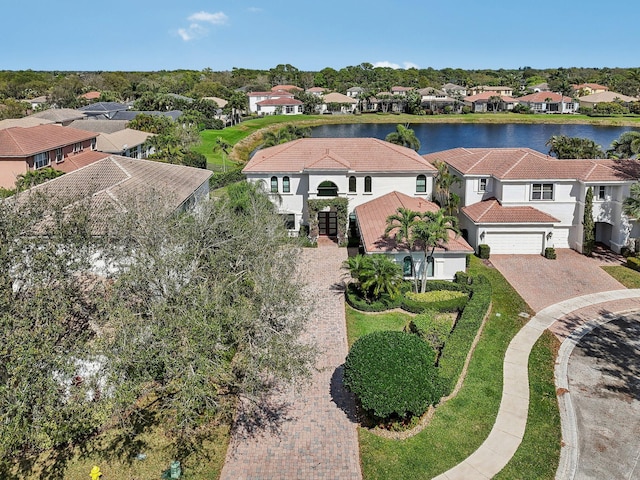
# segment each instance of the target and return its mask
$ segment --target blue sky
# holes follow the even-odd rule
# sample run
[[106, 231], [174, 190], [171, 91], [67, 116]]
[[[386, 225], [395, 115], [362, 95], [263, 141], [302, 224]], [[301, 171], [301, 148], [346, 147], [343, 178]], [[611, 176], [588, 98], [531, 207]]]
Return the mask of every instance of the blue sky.
[[538, 68], [577, 67], [640, 67], [636, 21], [640, 16], [640, 2], [633, 0], [603, 2], [589, 1], [540, 0], [527, 2], [497, 0], [492, 2], [431, 0], [341, 0], [244, 0], [222, 1], [184, 0], [2, 0], [0, 7], [0, 70], [149, 70], [198, 69], [228, 70], [234, 67], [265, 69], [288, 63], [302, 70], [338, 69], [365, 62], [395, 67], [487, 69], [530, 67]]

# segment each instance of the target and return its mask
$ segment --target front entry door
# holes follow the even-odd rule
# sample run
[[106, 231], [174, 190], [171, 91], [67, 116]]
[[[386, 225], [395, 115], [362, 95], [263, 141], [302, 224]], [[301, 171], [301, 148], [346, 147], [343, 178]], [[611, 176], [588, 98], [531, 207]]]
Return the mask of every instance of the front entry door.
[[318, 212], [318, 227], [319, 235], [323, 236], [336, 237], [337, 235], [337, 212]]

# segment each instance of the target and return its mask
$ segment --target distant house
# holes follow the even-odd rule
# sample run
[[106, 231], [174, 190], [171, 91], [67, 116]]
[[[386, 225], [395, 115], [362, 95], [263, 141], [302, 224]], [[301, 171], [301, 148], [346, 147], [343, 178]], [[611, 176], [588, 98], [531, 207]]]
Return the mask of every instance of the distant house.
[[536, 113], [576, 113], [580, 104], [571, 98], [558, 93], [550, 92], [542, 92], [534, 93], [517, 98], [518, 103], [528, 106]]
[[84, 100], [91, 101], [97, 100], [101, 97], [101, 92], [97, 91], [89, 91], [79, 96], [79, 98], [86, 99]]
[[440, 89], [445, 92], [448, 96], [453, 97], [463, 97], [467, 96], [467, 91], [466, 87], [451, 83], [445, 83]]
[[580, 84], [576, 84], [572, 85], [573, 90], [575, 91], [578, 96], [585, 96], [593, 94], [601, 93], [609, 91], [609, 87], [593, 83], [584, 83]]
[[496, 92], [492, 91], [488, 91], [466, 97], [463, 99], [465, 104], [471, 108], [474, 113], [482, 113], [492, 111], [508, 111], [513, 109], [518, 102], [518, 100], [506, 95], [500, 95]]
[[640, 100], [637, 98], [628, 96], [618, 93], [610, 91], [606, 91], [604, 92], [596, 93], [577, 98], [580, 106], [580, 107], [595, 108], [600, 103], [604, 103], [619, 102], [627, 106], [632, 103]]
[[428, 162], [444, 161], [450, 172], [461, 180], [461, 184], [453, 186], [453, 190], [461, 199], [460, 223], [470, 244], [477, 249], [479, 244], [489, 244], [492, 254], [542, 254], [546, 247], [571, 248], [581, 252], [583, 245], [584, 202], [587, 189], [591, 187], [594, 195], [593, 212], [596, 239], [618, 253], [628, 242], [635, 224], [622, 213], [622, 203], [629, 195], [629, 188], [637, 179], [640, 172], [640, 163], [632, 160], [560, 160], [526, 148], [459, 148], [425, 155]]
[[286, 85], [276, 85], [271, 88], [271, 91], [274, 92], [282, 90], [286, 91], [293, 94], [296, 92], [303, 91], [303, 89], [297, 86], [293, 85], [288, 85], [284, 84]]
[[415, 89], [413, 87], [397, 86], [393, 86], [391, 89], [391, 94], [394, 95], [406, 96], [407, 92], [408, 92]]
[[201, 99], [205, 100], [215, 102], [217, 106], [221, 109], [222, 109], [227, 105], [228, 101], [224, 99], [217, 97], [204, 97]]
[[437, 212], [440, 208], [434, 203], [419, 197], [411, 196], [395, 191], [371, 200], [355, 208], [355, 215], [362, 246], [366, 254], [384, 254], [392, 258], [395, 262], [403, 267], [403, 272], [405, 279], [420, 278], [426, 268], [427, 278], [451, 280], [455, 277], [456, 272], [466, 270], [466, 256], [475, 250], [460, 236], [456, 237], [453, 232], [449, 232], [447, 243], [441, 243], [435, 248], [431, 261], [425, 262], [423, 245], [417, 242], [411, 250], [407, 244], [395, 242], [395, 230], [390, 231], [388, 236], [384, 235], [387, 224], [386, 219], [397, 212], [398, 208], [405, 208], [419, 213], [432, 212]]
[[421, 103], [422, 107], [434, 111], [438, 111], [443, 109], [448, 106], [453, 108], [456, 106], [461, 106], [462, 102], [449, 96], [444, 90], [439, 90], [432, 87], [428, 87], [418, 90], [421, 97]]
[[16, 127], [0, 130], [0, 186], [10, 189], [14, 186], [17, 176], [25, 173], [30, 170], [35, 170], [46, 167], [52, 167], [58, 169], [71, 157], [81, 157], [87, 153], [95, 150], [98, 134], [77, 129], [49, 124], [27, 127]]
[[353, 113], [357, 107], [358, 101], [354, 98], [348, 96], [337, 92], [333, 92], [323, 96], [323, 102], [321, 106], [321, 113], [329, 112], [334, 113]]
[[23, 101], [30, 104], [31, 110], [36, 110], [44, 105], [48, 104], [48, 97], [46, 96], [39, 96], [34, 98]]
[[99, 102], [79, 108], [78, 111], [83, 113], [87, 116], [94, 117], [98, 117], [108, 119], [112, 119], [117, 112], [126, 111], [128, 110], [128, 106], [124, 104], [116, 102]]
[[111, 154], [115, 154], [138, 159], [145, 159], [155, 151], [147, 142], [149, 138], [154, 136], [153, 134], [132, 129], [126, 127], [126, 129], [111, 133], [102, 133], [97, 137], [96, 148], [99, 151]]
[[70, 127], [102, 134], [103, 133], [114, 133], [118, 131], [123, 130], [127, 127], [129, 120], [111, 120], [97, 119], [94, 117], [89, 118], [91, 119], [75, 120], [69, 124]]
[[[280, 89], [282, 90], [264, 91], [259, 91], [251, 92], [247, 94], [249, 101], [249, 108], [250, 112], [258, 114], [265, 114], [266, 112], [261, 110], [258, 104], [266, 100], [285, 99], [294, 100], [294, 95], [288, 91]], [[275, 104], [274, 109], [267, 108], [267, 112], [273, 110], [279, 105]], [[268, 107], [268, 105], [263, 104], [264, 107]]]
[[323, 87], [312, 87], [308, 89], [307, 88], [306, 93], [312, 94], [316, 96], [322, 96], [329, 91], [327, 89]]
[[347, 90], [346, 95], [350, 97], [357, 98], [363, 93], [364, 93], [364, 89], [360, 88], [362, 87], [351, 87]]
[[494, 95], [498, 95], [507, 97], [511, 97], [513, 94], [513, 90], [511, 87], [501, 86], [490, 86], [482, 85], [473, 87], [469, 90], [469, 94], [473, 96], [481, 93], [490, 92], [494, 94]]
[[544, 82], [529, 87], [534, 93], [543, 92], [549, 92], [550, 90], [548, 83]]
[[54, 123], [64, 126], [69, 126], [73, 121], [86, 118], [85, 114], [74, 109], [63, 108], [59, 109], [48, 109], [32, 114], [30, 117], [48, 120]]
[[0, 130], [3, 129], [15, 127], [22, 127], [26, 128], [46, 124], [52, 124], [56, 122], [46, 119], [38, 118], [31, 116], [24, 117], [15, 119], [8, 119], [0, 120]]
[[272, 115], [276, 114], [289, 115], [295, 115], [304, 113], [303, 110], [303, 102], [294, 98], [282, 97], [280, 98], [269, 98], [256, 103], [256, 112], [260, 115]]

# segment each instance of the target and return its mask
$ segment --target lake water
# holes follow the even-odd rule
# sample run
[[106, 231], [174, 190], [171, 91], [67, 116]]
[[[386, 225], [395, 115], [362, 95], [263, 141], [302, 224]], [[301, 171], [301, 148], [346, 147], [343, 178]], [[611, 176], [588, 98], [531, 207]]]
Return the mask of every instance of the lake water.
[[[548, 124], [410, 124], [421, 143], [420, 155], [460, 147], [481, 147], [488, 148], [511, 147], [527, 147], [547, 154], [549, 149], [545, 144], [552, 135], [591, 138], [606, 151], [613, 140], [617, 139], [623, 132], [631, 130], [640, 131], [638, 128], [566, 124]], [[396, 128], [396, 124], [347, 124], [343, 125], [325, 125], [312, 128], [312, 137], [370, 137], [383, 139]]]

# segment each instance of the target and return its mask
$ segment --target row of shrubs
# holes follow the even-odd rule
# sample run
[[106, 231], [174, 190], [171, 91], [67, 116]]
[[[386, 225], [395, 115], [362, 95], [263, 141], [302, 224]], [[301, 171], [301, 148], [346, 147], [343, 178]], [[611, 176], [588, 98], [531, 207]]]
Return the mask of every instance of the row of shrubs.
[[[422, 301], [410, 291], [412, 286], [410, 282], [406, 282], [401, 289], [401, 295], [393, 298], [386, 294], [381, 295], [376, 301], [369, 302], [362, 298], [360, 292], [355, 284], [349, 284], [346, 293], [346, 302], [354, 309], [366, 312], [380, 312], [395, 308], [401, 308], [406, 311], [412, 313], [420, 313], [426, 310], [433, 310], [441, 312], [453, 312], [462, 310], [468, 300], [468, 295], [462, 297], [452, 298], [442, 300]], [[447, 291], [463, 292], [468, 294], [470, 290], [468, 286], [462, 283], [454, 283], [446, 281], [437, 280], [427, 281], [427, 286], [424, 292]]]
[[[470, 277], [461, 271], [454, 282], [428, 282], [429, 288], [436, 290], [444, 290], [471, 293], [453, 330], [448, 325], [437, 321], [435, 312], [424, 310], [412, 320], [405, 332], [384, 331], [371, 333], [360, 338], [353, 345], [345, 362], [344, 379], [345, 386], [356, 395], [364, 410], [380, 421], [404, 421], [423, 414], [427, 408], [452, 391], [460, 375], [473, 340], [489, 308], [491, 300], [491, 285], [484, 276]], [[347, 292], [347, 299], [353, 301], [357, 296], [353, 292]], [[442, 349], [438, 369], [436, 362], [438, 349]], [[377, 304], [385, 304], [388, 309], [389, 303], [382, 300]], [[361, 301], [370, 307], [374, 305]]]

